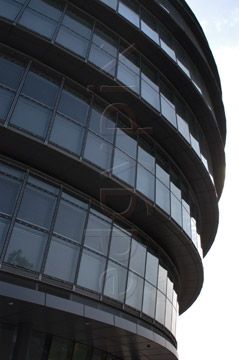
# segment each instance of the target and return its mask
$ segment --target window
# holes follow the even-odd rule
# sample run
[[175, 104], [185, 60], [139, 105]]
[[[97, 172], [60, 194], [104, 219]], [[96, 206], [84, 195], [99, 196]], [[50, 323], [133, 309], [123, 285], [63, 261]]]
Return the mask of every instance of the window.
[[104, 71], [108, 73], [114, 77], [116, 68], [116, 60], [118, 44], [118, 39], [112, 36], [112, 33], [109, 33], [107, 30], [96, 27], [94, 32], [93, 41], [90, 52], [89, 57], [89, 61], [90, 61], [99, 67]]
[[87, 138], [86, 146], [84, 156], [85, 158], [98, 166], [109, 171], [111, 167], [112, 150], [112, 146], [101, 138], [89, 132]]
[[93, 26], [92, 21], [87, 18], [80, 13], [76, 13], [75, 8], [74, 11], [68, 10], [64, 17], [62, 25], [57, 35], [56, 42], [60, 44], [71, 51], [85, 58], [89, 44], [89, 40], [91, 36], [92, 28]]
[[160, 265], [159, 264], [158, 277], [158, 282], [157, 286], [160, 291], [164, 294], [166, 294], [167, 284], [167, 270], [166, 270]]
[[4, 17], [9, 18], [7, 19], [13, 20], [15, 19], [19, 12], [22, 7], [19, 3], [13, 0], [0, 0], [1, 16]]
[[138, 242], [133, 239], [132, 238], [132, 243], [130, 257], [130, 266], [129, 264], [130, 269], [134, 271], [139, 274], [139, 275], [144, 276], [145, 269], [146, 249], [145, 247]]
[[182, 226], [182, 220], [181, 207], [181, 203], [171, 192], [171, 215], [174, 220], [181, 226]]
[[84, 128], [80, 126], [74, 122], [67, 119], [57, 114], [54, 122], [53, 127], [51, 132], [50, 141], [78, 155], [81, 155], [84, 133], [85, 132]]
[[141, 8], [141, 30], [150, 38], [156, 43], [159, 44], [158, 28], [156, 19], [149, 13], [143, 8]]
[[114, 226], [113, 228], [111, 242], [109, 257], [119, 262], [123, 265], [127, 266], [128, 264], [129, 255], [130, 249], [130, 236], [125, 233], [118, 228]]
[[177, 114], [177, 118], [178, 128], [179, 131], [188, 142], [190, 142], [190, 140], [189, 127], [187, 122]]
[[141, 165], [138, 165], [137, 176], [137, 190], [138, 190], [144, 195], [153, 201], [154, 201], [154, 180], [155, 182], [154, 175], [153, 175], [142, 167]]
[[37, 189], [29, 185], [25, 189], [23, 197], [20, 208], [18, 214], [18, 218], [24, 221], [26, 221], [32, 224], [40, 226], [46, 229], [49, 229], [51, 224], [53, 214], [55, 207], [56, 200], [55, 196], [49, 194], [43, 191], [44, 190]]
[[21, 184], [20, 182], [14, 179], [9, 178], [3, 175], [0, 175], [0, 185], [1, 195], [0, 208], [0, 212], [4, 213], [5, 214], [12, 215], [15, 208], [15, 206], [18, 196], [20, 190]]
[[94, 105], [91, 111], [90, 121], [89, 128], [96, 133], [105, 139], [111, 142], [111, 144], [114, 140], [115, 126], [115, 120], [114, 115], [110, 116], [105, 116], [108, 114], [104, 114], [108, 111], [105, 111], [107, 107], [106, 106], [108, 105], [103, 105], [94, 104]]
[[146, 267], [145, 279], [147, 280], [155, 286], [156, 286], [157, 282], [158, 270], [158, 261], [157, 257], [153, 256], [151, 253], [147, 252], [147, 256]]
[[106, 259], [103, 257], [85, 249], [84, 248], [81, 260], [79, 273], [78, 277], [77, 284], [88, 289], [96, 291], [101, 293], [102, 289], [105, 269], [105, 263]]
[[131, 52], [133, 52], [133, 51], [130, 46], [122, 45], [121, 44], [120, 51], [118, 67], [118, 71], [117, 78], [123, 83], [135, 92], [139, 94], [139, 76], [140, 72], [139, 65], [139, 55]]
[[154, 318], [155, 314], [156, 295], [156, 288], [150, 284], [146, 281], [145, 282], [144, 288], [143, 307], [143, 312], [152, 318]]
[[171, 303], [167, 300], [166, 301], [166, 307], [165, 320], [165, 324], [166, 328], [168, 328], [171, 332], [172, 324], [172, 313], [173, 307]]
[[71, 358], [72, 354], [73, 347], [73, 343], [72, 341], [61, 338], [56, 337], [54, 336], [52, 340], [48, 358], [48, 360], [68, 360]]
[[111, 224], [96, 216], [92, 214], [90, 214], [88, 219], [87, 228], [85, 234], [85, 238], [84, 245], [92, 249], [105, 255], [107, 255], [109, 240], [110, 233], [111, 229]]
[[4, 244], [4, 243], [7, 233], [10, 221], [6, 219], [0, 217], [0, 255]]
[[86, 211], [73, 204], [70, 203], [62, 199], [59, 208], [54, 229], [54, 232], [58, 234], [66, 237], [79, 243], [81, 243], [83, 234], [86, 215]]
[[169, 190], [162, 182], [157, 179], [156, 180], [156, 204], [161, 208], [168, 214], [170, 213], [170, 195]]
[[89, 107], [89, 106], [86, 99], [82, 96], [77, 96], [65, 90], [63, 90], [61, 96], [58, 108], [58, 112], [60, 112], [70, 118], [83, 125], [85, 125], [86, 124]]
[[119, 3], [119, 10], [118, 8], [119, 13], [133, 24], [138, 27], [139, 27], [139, 4], [133, 0], [120, 0]]
[[127, 289], [126, 298], [126, 304], [140, 311], [142, 306], [143, 285], [143, 279], [130, 271], [128, 277]]
[[[154, 174], [155, 172], [155, 157], [149, 153], [150, 152], [144, 150], [140, 145], [138, 148], [138, 162], [142, 165], [148, 170]], [[152, 150], [150, 149], [149, 151], [151, 152]]]
[[[0, 84], [1, 84], [10, 88], [16, 91], [18, 87], [24, 71], [24, 68], [8, 60], [1, 57], [0, 58]], [[1, 10], [2, 12], [2, 7]]]
[[114, 263], [115, 262], [109, 261], [108, 264], [106, 276], [105, 286], [104, 291], [104, 295], [108, 296], [112, 298], [121, 302], [125, 301], [124, 300], [126, 287], [126, 280], [127, 270], [121, 266]]
[[5, 258], [5, 262], [25, 268], [31, 270], [40, 271], [42, 261], [47, 239], [48, 235], [44, 233], [34, 229], [16, 223], [14, 227], [10, 241]]
[[65, 281], [74, 282], [75, 275], [76, 269], [79, 253], [79, 247], [76, 246], [70, 243], [57, 238], [53, 237], [51, 241], [47, 259], [45, 268], [44, 273], [53, 277], [61, 279]]
[[164, 295], [159, 291], [157, 289], [157, 294], [156, 311], [156, 317], [155, 317], [157, 321], [164, 325], [165, 319], [165, 315], [166, 299], [165, 295]]
[[135, 186], [135, 176], [136, 164], [135, 160], [134, 160], [124, 153], [117, 149], [115, 149], [114, 157], [113, 170], [113, 174], [128, 184], [133, 187]]
[[161, 94], [161, 108], [162, 114], [175, 128], [176, 126], [176, 115], [174, 105], [167, 99]]
[[[116, 137], [116, 146], [130, 156], [135, 159], [136, 157], [137, 141], [132, 138], [126, 133], [121, 129], [117, 128]], [[127, 131], [133, 132], [133, 129], [129, 128], [128, 128], [129, 130]]]
[[14, 96], [13, 92], [2, 88], [0, 88], [0, 120], [5, 120], [9, 111], [11, 105], [13, 100]]

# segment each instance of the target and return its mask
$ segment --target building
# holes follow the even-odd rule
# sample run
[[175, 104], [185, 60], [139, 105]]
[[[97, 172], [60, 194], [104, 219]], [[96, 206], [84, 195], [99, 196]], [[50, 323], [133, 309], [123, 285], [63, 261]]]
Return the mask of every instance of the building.
[[150, 359], [177, 360], [176, 324], [178, 315], [189, 309], [199, 294], [203, 283], [203, 259], [213, 243], [218, 226], [218, 202], [223, 188], [225, 163], [224, 152], [226, 129], [218, 72], [206, 39], [196, 19], [184, 0], [70, 0], [0, 0], [0, 36], [1, 40], [0, 63], [0, 146], [1, 152], [0, 177], [0, 265], [0, 332], [1, 360]]

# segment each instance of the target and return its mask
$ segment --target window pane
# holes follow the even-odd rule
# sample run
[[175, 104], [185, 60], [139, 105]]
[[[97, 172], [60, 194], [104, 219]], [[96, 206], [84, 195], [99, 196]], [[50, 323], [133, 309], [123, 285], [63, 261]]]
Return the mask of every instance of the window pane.
[[105, 263], [106, 259], [105, 258], [101, 256], [86, 250], [83, 250], [83, 252], [81, 260], [79, 273], [78, 277], [77, 284], [88, 289], [94, 290], [95, 291], [101, 293], [102, 289], [103, 282], [105, 269]]
[[168, 277], [167, 282], [167, 297], [172, 303], [173, 299], [173, 283]]
[[21, 171], [11, 166], [9, 166], [5, 164], [0, 162], [0, 169], [1, 171], [14, 176], [15, 177], [22, 179], [23, 179], [23, 178], [25, 174]]
[[4, 324], [0, 324], [0, 340], [1, 356], [3, 360], [12, 360], [13, 358], [13, 353], [17, 336], [17, 327], [9, 325]]
[[161, 95], [161, 108], [162, 114], [175, 128], [176, 126], [176, 116], [175, 109], [163, 95]]
[[13, 1], [9, 0], [0, 0], [1, 16], [4, 17], [5, 17], [11, 20], [14, 20], [19, 12], [22, 6]]
[[46, 334], [34, 331], [33, 330], [30, 346], [29, 355], [29, 359], [40, 360], [45, 357], [46, 358], [48, 351], [47, 352], [45, 346], [46, 338]]
[[50, 138], [50, 142], [51, 141], [65, 148], [78, 155], [82, 154], [81, 153], [82, 146], [84, 133], [84, 129], [80, 126], [74, 123], [59, 115], [56, 115]]
[[154, 318], [155, 314], [156, 293], [156, 288], [151, 285], [146, 281], [145, 280], [144, 292], [143, 305], [143, 309], [142, 311], [149, 316], [153, 318]]
[[128, 156], [117, 149], [115, 149], [114, 157], [113, 170], [113, 174], [133, 187], [135, 186], [135, 178], [136, 162]]
[[59, 1], [51, 0], [31, 0], [28, 6], [33, 9], [40, 13], [41, 13], [52, 19], [57, 20], [55, 21], [59, 20], [63, 9], [63, 3], [62, 5]]
[[105, 255], [107, 254], [108, 250], [109, 239], [111, 228], [111, 224], [106, 222], [103, 220], [92, 214], [90, 214], [88, 219], [87, 228], [85, 234], [85, 238], [84, 245], [93, 249]]
[[112, 298], [121, 302], [125, 301], [124, 300], [126, 288], [126, 280], [127, 270], [119, 265], [116, 264], [110, 261], [109, 260], [106, 276], [105, 286], [104, 291], [104, 295], [108, 296]]
[[191, 135], [193, 134], [190, 134], [191, 142], [192, 147], [199, 157], [200, 157], [200, 149], [199, 142]]
[[169, 214], [170, 212], [170, 198], [169, 189], [164, 185], [157, 179], [156, 180], [156, 204], [166, 212]]
[[135, 2], [132, 0], [120, 0], [118, 12], [124, 17], [136, 26], [139, 27], [139, 5]]
[[[11, 104], [13, 100], [14, 96], [13, 92], [10, 91], [2, 88], [0, 88], [0, 118], [1, 120], [5, 120], [10, 108]], [[1, 63], [0, 65], [1, 67]]]
[[111, 241], [110, 252], [109, 256], [113, 259], [117, 261], [126, 266], [128, 265], [129, 254], [130, 250], [130, 241], [131, 237], [119, 229], [115, 227], [113, 227], [112, 236]]
[[156, 43], [159, 44], [159, 39], [157, 27], [157, 22], [143, 7], [141, 10], [141, 30]]
[[71, 51], [85, 58], [89, 42], [88, 40], [84, 38], [70, 30], [64, 27], [61, 27], [58, 33], [56, 40], [56, 42], [60, 44]]
[[143, 99], [144, 99], [157, 110], [160, 110], [159, 97], [159, 93], [154, 90], [147, 82], [143, 81], [141, 83], [141, 95]]
[[86, 215], [86, 211], [73, 205], [66, 201], [61, 200], [59, 208], [57, 215], [54, 231], [59, 234], [81, 243], [83, 233], [84, 229]]
[[93, 44], [92, 44], [90, 53], [89, 57], [89, 61], [96, 65], [97, 66], [102, 70], [108, 73], [112, 76], [114, 77], [115, 75], [116, 65], [116, 61], [114, 57]]
[[191, 220], [190, 215], [187, 210], [183, 207], [182, 207], [183, 223], [183, 227], [184, 231], [188, 234], [189, 237], [191, 237]]
[[48, 235], [39, 231], [33, 229], [19, 224], [16, 224], [13, 231], [7, 251], [5, 258], [5, 262], [25, 268], [37, 271], [40, 271], [42, 260]]
[[173, 307], [171, 303], [167, 300], [166, 301], [166, 309], [165, 320], [165, 324], [166, 328], [168, 328], [171, 332], [172, 324], [172, 311]]
[[69, 92], [64, 90], [61, 95], [60, 102], [59, 101], [58, 111], [69, 117], [79, 123], [85, 125], [86, 123], [89, 107], [89, 106], [85, 99], [81, 98]]
[[75, 274], [79, 253], [80, 248], [74, 245], [60, 239], [53, 237], [51, 241], [44, 272], [46, 274], [70, 282], [74, 282]]
[[168, 172], [163, 169], [160, 165], [156, 163], [156, 177], [161, 180], [161, 182], [165, 184], [168, 188], [169, 186], [169, 176]]
[[48, 229], [50, 228], [51, 223], [56, 201], [55, 197], [40, 190], [32, 187], [28, 185], [25, 190], [18, 214], [18, 218], [28, 222], [42, 227]]
[[[132, 138], [126, 133], [120, 129], [118, 128], [117, 127], [116, 142], [116, 146], [135, 159], [136, 157], [137, 141]], [[135, 130], [131, 129], [127, 131], [133, 131]]]
[[[24, 70], [24, 68], [12, 62], [0, 57], [0, 83], [9, 87], [15, 90], [17, 89], [23, 74]], [[2, 7], [1, 10], [2, 12]]]
[[118, 65], [118, 73], [117, 77], [118, 79], [132, 90], [137, 93], [139, 93], [139, 77], [136, 73], [132, 71], [126, 66], [119, 62]]
[[114, 139], [115, 127], [114, 117], [113, 119], [105, 116], [104, 113], [105, 108], [95, 105], [92, 109], [91, 113], [90, 120], [89, 128], [104, 138], [112, 143]]
[[156, 286], [157, 282], [158, 268], [158, 259], [154, 256], [151, 253], [147, 252], [146, 270], [145, 279], [147, 280], [151, 283]]
[[1, 255], [2, 248], [4, 244], [8, 229], [10, 221], [0, 217], [0, 253]]
[[91, 348], [86, 345], [78, 343], [75, 343], [74, 346], [74, 351], [73, 355], [72, 360], [85, 360], [89, 359], [90, 351], [91, 353]]
[[77, 14], [75, 9], [74, 7], [74, 11], [68, 10], [63, 20], [63, 25], [67, 27], [73, 31], [74, 32], [81, 35], [83, 37], [88, 40], [90, 39], [93, 25], [91, 21], [90, 21], [84, 16], [80, 14]]
[[156, 320], [162, 324], [164, 325], [165, 319], [165, 312], [166, 302], [166, 298], [161, 292], [157, 290], [157, 294], [156, 311]]
[[87, 138], [86, 146], [84, 156], [86, 159], [92, 162], [102, 168], [108, 170], [110, 170], [111, 166], [112, 148], [112, 146], [97, 136], [89, 132]]
[[44, 16], [29, 9], [26, 9], [21, 17], [19, 21], [19, 25], [20, 24], [27, 27], [40, 34], [48, 38], [52, 38], [54, 33], [56, 29], [57, 23], [53, 20], [49, 19]]
[[182, 226], [182, 222], [181, 207], [181, 203], [171, 192], [171, 215], [174, 220], [181, 226]]
[[113, 9], [116, 10], [117, 6], [117, 0], [100, 0], [100, 1]]
[[129, 272], [128, 278], [127, 289], [126, 300], [126, 304], [131, 306], [139, 310], [141, 310], [142, 305], [143, 285], [143, 279], [131, 272]]
[[155, 172], [155, 157], [150, 154], [150, 153], [146, 151], [140, 146], [138, 148], [138, 162], [151, 172], [154, 174]]
[[54, 84], [46, 79], [33, 72], [29, 72], [25, 81], [22, 91], [23, 94], [29, 96], [29, 97], [49, 106], [49, 107], [53, 107], [55, 102], [58, 90], [58, 86]]
[[57, 195], [60, 189], [44, 181], [42, 181], [38, 178], [30, 176], [28, 178], [28, 183], [30, 183], [45, 190], [54, 194]]
[[117, 56], [118, 39], [117, 38], [112, 36], [112, 33], [109, 32], [105, 29], [101, 29], [97, 27], [95, 28], [93, 39], [93, 44], [94, 44], [103, 51], [115, 57]]
[[153, 175], [142, 167], [143, 166], [138, 165], [137, 178], [137, 190], [138, 190], [147, 197], [153, 201], [154, 201], [154, 175]]
[[5, 214], [12, 215], [13, 212], [15, 208], [15, 206], [18, 196], [21, 185], [19, 181], [9, 178], [3, 175], [0, 175], [0, 189], [1, 193], [0, 208], [0, 212], [4, 213]]
[[164, 294], [166, 294], [167, 282], [167, 270], [166, 270], [162, 267], [159, 264], [158, 277], [158, 282], [157, 286], [160, 291]]
[[52, 340], [49, 354], [48, 359], [49, 360], [68, 360], [71, 358], [73, 347], [73, 341], [68, 340], [61, 338], [56, 337], [54, 336]]
[[51, 116], [51, 111], [42, 106], [35, 103], [22, 97], [20, 97], [18, 101], [11, 119], [10, 123], [15, 125], [32, 133], [38, 135], [42, 137], [46, 136], [47, 131]]
[[131, 269], [139, 274], [139, 275], [144, 276], [145, 269], [146, 249], [146, 248], [139, 243], [133, 239], [132, 240], [131, 252], [130, 257], [130, 266], [129, 264], [130, 269]]
[[177, 114], [178, 129], [179, 131], [188, 142], [190, 142], [189, 131], [189, 127], [186, 121], [178, 115]]

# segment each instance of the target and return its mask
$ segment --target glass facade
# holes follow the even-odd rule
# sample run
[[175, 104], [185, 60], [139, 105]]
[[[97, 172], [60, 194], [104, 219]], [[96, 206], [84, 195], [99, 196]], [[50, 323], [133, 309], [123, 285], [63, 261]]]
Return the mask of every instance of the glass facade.
[[[108, 172], [142, 194], [166, 213], [180, 226], [191, 239], [197, 237], [197, 247], [200, 251], [199, 220], [199, 213], [191, 210], [197, 208], [193, 193], [189, 191], [189, 187], [180, 172], [173, 165], [167, 155], [148, 137], [147, 141], [144, 136], [139, 130], [133, 128], [128, 118], [118, 111], [107, 113], [108, 104], [95, 97], [92, 103], [92, 95], [88, 94], [81, 89], [77, 93], [66, 87], [60, 88], [60, 84], [54, 83], [35, 71], [28, 71], [25, 75], [25, 82], [20, 82], [24, 71], [23, 67], [4, 58], [0, 58], [4, 66], [17, 74], [18, 78], [10, 79], [8, 85], [3, 72], [2, 79], [2, 86], [17, 90], [18, 85], [22, 89], [19, 95], [15, 96], [15, 105], [14, 110], [9, 104], [7, 122], [9, 127], [13, 126], [24, 132], [42, 139], [45, 143], [70, 153], [77, 157], [82, 157], [87, 161]], [[19, 219], [49, 229], [57, 196], [28, 184], [26, 188], [19, 213]], [[60, 212], [56, 222], [55, 231], [73, 240], [77, 237], [80, 243], [80, 233], [71, 234], [80, 212], [75, 205], [70, 206], [67, 202], [61, 201]], [[17, 194], [19, 186], [18, 180], [14, 179], [6, 185], [2, 178], [3, 186], [7, 189], [14, 188], [14, 193], [8, 194], [1, 206], [7, 208], [3, 211], [10, 212], [15, 201], [10, 199]], [[32, 197], [39, 202], [39, 208], [34, 213], [28, 203]], [[179, 196], [175, 196], [174, 191], [175, 187], [174, 174], [176, 170], [178, 181]], [[125, 62], [129, 68], [133, 71], [135, 64]], [[66, 212], [71, 215], [67, 221], [65, 217]], [[192, 218], [195, 225], [191, 226]], [[44, 208], [44, 218], [41, 212]], [[150, 78], [145, 75], [145, 80]], [[26, 114], [23, 118], [22, 113]]]
[[[41, 275], [42, 279], [55, 279], [75, 286], [77, 290], [83, 289], [113, 300], [125, 306], [156, 320], [160, 318], [160, 323], [170, 331], [174, 331], [172, 320], [177, 312], [176, 292], [174, 286], [164, 265], [160, 264], [162, 255], [159, 249], [156, 253], [148, 244], [148, 240], [144, 235], [138, 239], [134, 234], [135, 228], [128, 225], [124, 227], [111, 218], [105, 215], [88, 202], [61, 190], [58, 186], [49, 183], [31, 173], [27, 175], [24, 170], [20, 170], [0, 162], [0, 175], [4, 185], [9, 189], [8, 195], [9, 205], [5, 202], [1, 203], [0, 214], [0, 241], [2, 252], [1, 257], [4, 263], [22, 271], [30, 272]], [[163, 314], [156, 305], [161, 303], [163, 297], [167, 302], [170, 314]], [[11, 185], [13, 181], [19, 185], [17, 189]]]
[[[166, 85], [158, 70], [147, 61], [130, 45], [89, 16], [70, 5], [63, 6], [64, 2], [50, 0], [46, 2], [33, 0], [25, 4], [23, 14], [21, 10], [22, 4], [12, 0], [4, 0], [5, 8], [14, 2], [17, 6], [19, 17], [18, 23], [48, 38], [54, 43], [65, 48], [89, 62], [119, 81], [137, 94], [164, 117], [182, 136], [192, 147], [208, 171], [212, 172], [209, 155], [204, 135], [196, 119], [191, 113], [187, 104], [183, 99], [179, 100], [179, 96], [174, 89], [169, 90], [174, 94], [168, 97], [164, 90]], [[49, 85], [46, 80], [41, 79], [34, 72], [30, 72], [27, 78], [10, 123], [25, 129], [30, 130], [41, 137], [45, 136], [50, 122], [57, 86], [53, 84]], [[117, 7], [119, 14], [139, 28], [155, 42], [161, 44], [161, 48], [174, 60], [178, 63], [181, 69], [192, 77], [192, 82], [202, 94], [198, 80], [201, 76], [194, 74], [196, 70], [189, 67], [190, 61], [179, 44], [174, 41], [171, 36], [137, 1], [127, 0], [118, 0]], [[61, 143], [72, 152], [80, 153], [83, 129], [59, 114], [51, 136], [53, 142]], [[7, 81], [6, 88], [0, 88], [0, 93], [2, 105], [0, 111], [1, 119], [5, 119], [15, 94], [5, 74]], [[35, 94], [30, 94], [28, 90], [33, 82], [39, 84]], [[95, 149], [99, 151], [99, 145], [96, 138], [89, 137]], [[11, 20], [11, 10], [3, 12], [3, 16]], [[16, 118], [22, 112], [26, 113], [26, 117], [20, 119]], [[113, 3], [100, 0], [114, 9]], [[61, 102], [65, 103], [67, 95], [62, 98]], [[29, 121], [33, 113], [35, 121]], [[14, 72], [20, 71], [15, 64]], [[73, 139], [72, 143], [68, 140], [72, 135]], [[106, 164], [109, 159], [105, 159], [102, 163]], [[183, 66], [183, 59], [187, 60]], [[66, 138], [62, 135], [66, 131]], [[1, 59], [1, 68], [4, 61]], [[183, 117], [181, 112], [183, 106]]]

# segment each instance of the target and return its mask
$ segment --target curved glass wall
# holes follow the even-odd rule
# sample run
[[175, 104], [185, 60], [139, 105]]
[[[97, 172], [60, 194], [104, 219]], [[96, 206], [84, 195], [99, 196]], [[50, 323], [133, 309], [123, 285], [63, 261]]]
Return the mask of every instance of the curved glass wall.
[[[132, 24], [138, 28], [161, 48], [172, 60], [176, 62], [181, 69], [191, 80], [194, 85], [199, 92], [205, 99], [210, 109], [211, 109], [209, 96], [202, 79], [198, 71], [192, 62], [189, 56], [169, 31], [147, 10], [136, 0], [98, 0], [110, 7]], [[160, 1], [159, 4], [167, 13], [171, 13], [169, 11]]]
[[67, 87], [53, 82], [39, 74], [34, 67], [24, 71], [23, 67], [0, 57], [0, 73], [1, 121], [5, 120], [5, 124], [11, 127], [16, 127], [25, 133], [32, 134], [45, 142], [72, 154], [77, 157], [81, 157], [116, 177], [145, 196], [174, 220], [184, 231], [193, 242], [200, 254], [201, 248], [199, 232], [199, 221], [198, 208], [193, 195], [183, 177], [171, 161], [154, 142], [142, 132], [142, 130], [132, 126], [131, 121], [121, 113], [115, 110], [112, 106], [89, 94], [84, 95], [80, 89], [75, 93]]
[[[88, 61], [125, 85], [137, 94], [168, 121], [191, 146], [203, 163], [206, 169], [211, 172], [211, 163], [204, 135], [194, 116], [189, 109], [186, 103], [160, 76], [159, 71], [145, 59], [131, 46], [90, 17], [79, 11], [74, 6], [68, 5], [63, 9], [64, 2], [49, 0], [31, 0], [23, 5], [23, 1], [0, 0], [0, 5], [3, 1], [5, 11], [0, 10], [3, 16], [44, 36], [54, 43], [67, 49]], [[184, 55], [176, 57], [174, 50], [170, 47], [166, 32], [162, 27], [159, 33], [158, 25], [156, 25], [157, 31], [152, 33], [150, 25], [154, 23], [147, 20], [151, 16], [142, 10], [142, 20], [130, 7], [131, 1], [120, 1], [119, 12], [136, 23], [140, 21], [142, 31], [152, 38], [158, 37], [161, 47], [173, 58], [177, 59], [179, 65], [186, 73], [190, 73], [183, 61]], [[13, 2], [15, 11], [11, 11]], [[47, 109], [43, 115], [47, 118]], [[9, 97], [4, 101], [10, 101]], [[5, 98], [9, 95], [4, 93]], [[177, 54], [183, 51], [182, 48]], [[21, 107], [25, 107], [22, 102]]]
[[162, 254], [153, 250], [148, 243], [148, 239], [133, 228], [126, 227], [102, 213], [102, 210], [96, 209], [88, 202], [69, 194], [61, 187], [50, 184], [28, 172], [0, 163], [0, 187], [2, 196], [0, 204], [0, 241], [1, 259], [6, 264], [35, 273], [40, 274], [42, 279], [52, 278], [74, 285], [76, 290], [84, 289], [113, 300], [147, 316], [162, 324], [175, 335], [178, 308], [176, 291], [167, 271], [162, 263]]

